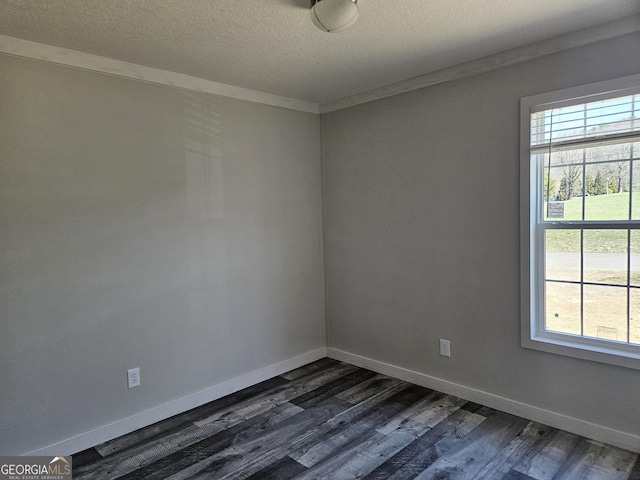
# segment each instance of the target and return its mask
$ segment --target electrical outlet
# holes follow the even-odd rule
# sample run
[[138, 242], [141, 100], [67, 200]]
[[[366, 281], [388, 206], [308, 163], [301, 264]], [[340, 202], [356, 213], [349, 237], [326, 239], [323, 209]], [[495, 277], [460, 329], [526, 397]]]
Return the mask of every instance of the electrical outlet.
[[128, 377], [128, 389], [140, 386], [140, 369], [138, 368], [133, 368], [135, 369], [130, 369], [127, 371]]
[[440, 339], [440, 356], [451, 357], [450, 342], [449, 340]]

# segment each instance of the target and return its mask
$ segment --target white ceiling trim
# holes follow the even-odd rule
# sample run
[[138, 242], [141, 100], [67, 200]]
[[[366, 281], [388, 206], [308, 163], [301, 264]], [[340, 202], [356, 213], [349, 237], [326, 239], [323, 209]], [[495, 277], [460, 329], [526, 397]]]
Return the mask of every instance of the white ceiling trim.
[[0, 54], [4, 54], [38, 60], [106, 74], [121, 77], [198, 92], [290, 109], [317, 114], [321, 112], [318, 104], [211, 81], [178, 73], [153, 68], [63, 48], [41, 44], [4, 35], [0, 35]]
[[321, 113], [327, 113], [392, 96], [450, 81], [460, 79], [529, 61], [563, 51], [614, 38], [640, 31], [640, 13], [598, 26], [582, 30], [525, 46], [517, 48], [422, 75], [403, 81], [350, 96], [320, 105]]
[[317, 114], [331, 112], [446, 82], [460, 79], [514, 65], [570, 49], [640, 31], [640, 13], [601, 25], [492, 55], [437, 71], [326, 103], [320, 104], [215, 82], [199, 78], [81, 52], [0, 35], [0, 54], [22, 57], [120, 77], [251, 102]]

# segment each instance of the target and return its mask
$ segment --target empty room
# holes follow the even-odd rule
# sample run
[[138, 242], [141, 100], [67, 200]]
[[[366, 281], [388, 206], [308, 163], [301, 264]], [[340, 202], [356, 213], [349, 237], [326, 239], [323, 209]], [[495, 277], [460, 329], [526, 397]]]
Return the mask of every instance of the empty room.
[[0, 462], [2, 478], [33, 478], [37, 461], [66, 478], [93, 479], [243, 479], [640, 479], [640, 3], [636, 0], [428, 0], [1, 0], [0, 5]]

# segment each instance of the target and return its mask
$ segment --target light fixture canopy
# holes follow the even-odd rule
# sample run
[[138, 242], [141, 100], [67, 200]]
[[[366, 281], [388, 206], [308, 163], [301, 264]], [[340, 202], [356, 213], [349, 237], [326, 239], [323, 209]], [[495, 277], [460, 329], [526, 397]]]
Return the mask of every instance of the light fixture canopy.
[[358, 17], [359, 13], [357, 2], [359, 0], [311, 0], [311, 17], [314, 24], [323, 31], [332, 33], [341, 31], [349, 27], [355, 22]]

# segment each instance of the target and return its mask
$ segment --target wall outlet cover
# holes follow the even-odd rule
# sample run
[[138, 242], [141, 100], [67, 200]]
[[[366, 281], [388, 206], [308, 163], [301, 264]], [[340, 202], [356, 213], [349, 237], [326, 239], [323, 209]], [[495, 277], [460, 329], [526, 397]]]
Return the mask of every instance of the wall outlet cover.
[[136, 368], [127, 370], [128, 380], [128, 389], [140, 386], [140, 371], [139, 367]]
[[451, 355], [450, 344], [450, 340], [440, 339], [440, 355], [443, 356], [450, 357]]

